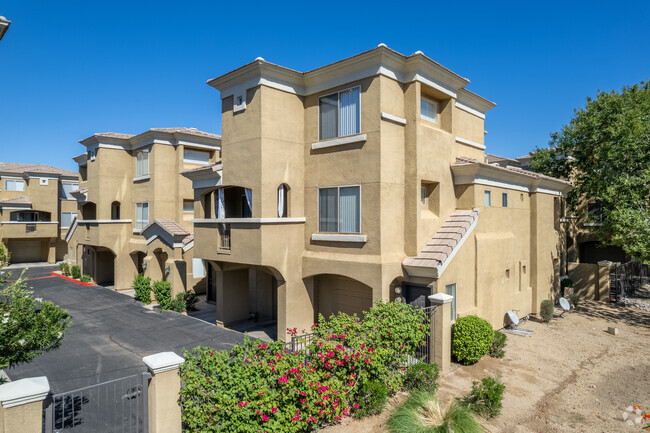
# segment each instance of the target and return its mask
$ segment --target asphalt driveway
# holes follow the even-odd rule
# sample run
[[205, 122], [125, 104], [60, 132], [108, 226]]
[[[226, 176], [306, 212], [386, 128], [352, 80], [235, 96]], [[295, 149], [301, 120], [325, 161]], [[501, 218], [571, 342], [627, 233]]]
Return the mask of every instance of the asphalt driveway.
[[[208, 346], [219, 350], [231, 348], [234, 344], [243, 340], [243, 334], [223, 329], [200, 320], [172, 312], [155, 313], [137, 304], [132, 298], [102, 287], [92, 286], [81, 286], [49, 274], [58, 267], [41, 267], [28, 270], [26, 274], [35, 296], [51, 301], [67, 310], [73, 321], [72, 327], [67, 331], [60, 348], [36, 358], [31, 362], [5, 371], [12, 380], [36, 376], [47, 376], [53, 393], [64, 392], [137, 373], [147, 371], [141, 357], [164, 351], [172, 351], [182, 356], [184, 349], [189, 350], [197, 346]], [[20, 269], [14, 269], [12, 278], [20, 275]]]

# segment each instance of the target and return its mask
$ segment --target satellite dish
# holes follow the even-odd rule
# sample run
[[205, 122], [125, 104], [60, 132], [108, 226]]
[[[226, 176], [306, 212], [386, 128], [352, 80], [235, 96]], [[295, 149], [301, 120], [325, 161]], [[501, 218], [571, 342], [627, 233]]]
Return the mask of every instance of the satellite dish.
[[512, 311], [508, 311], [506, 314], [506, 316], [510, 323], [511, 324], [515, 326], [517, 326], [519, 323], [519, 319], [517, 315]]
[[562, 296], [559, 300], [559, 304], [561, 308], [565, 311], [569, 311], [571, 307], [570, 306], [570, 302], [569, 304], [568, 300], [563, 297]]

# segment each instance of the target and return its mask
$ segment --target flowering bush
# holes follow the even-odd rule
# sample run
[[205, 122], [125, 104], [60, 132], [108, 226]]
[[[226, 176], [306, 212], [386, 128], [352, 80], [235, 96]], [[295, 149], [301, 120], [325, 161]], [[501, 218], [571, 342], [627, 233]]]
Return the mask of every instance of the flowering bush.
[[32, 293], [26, 289], [26, 279], [21, 277], [17, 280], [6, 284], [10, 274], [3, 277], [0, 273], [0, 369], [2, 369], [29, 362], [35, 357], [58, 347], [65, 332], [71, 326], [71, 319], [67, 316], [66, 311], [50, 302], [31, 297]]
[[[181, 378], [184, 386], [180, 393], [184, 431], [191, 432], [235, 431], [240, 432], [293, 432], [314, 430], [320, 426], [337, 422], [356, 411], [358, 416], [381, 410], [386, 398], [369, 398], [379, 385], [368, 385], [376, 380], [381, 383], [387, 394], [401, 388], [407, 360], [423, 342], [429, 329], [422, 325], [424, 313], [404, 304], [380, 303], [364, 315], [364, 320], [343, 314], [330, 317], [328, 321], [321, 317], [318, 324], [313, 325], [314, 340], [295, 353], [287, 353], [283, 342], [264, 343], [246, 338], [243, 344], [235, 346], [232, 350], [219, 352], [203, 347], [185, 353], [186, 362], [181, 366]], [[289, 334], [298, 334], [294, 328]]]

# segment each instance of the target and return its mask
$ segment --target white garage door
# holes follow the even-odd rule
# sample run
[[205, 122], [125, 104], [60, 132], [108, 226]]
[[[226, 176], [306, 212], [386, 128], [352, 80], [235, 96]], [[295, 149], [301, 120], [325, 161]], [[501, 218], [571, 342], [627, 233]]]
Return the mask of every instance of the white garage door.
[[42, 240], [10, 240], [8, 244], [8, 248], [11, 254], [11, 262], [14, 263], [37, 262], [41, 262], [41, 250]]

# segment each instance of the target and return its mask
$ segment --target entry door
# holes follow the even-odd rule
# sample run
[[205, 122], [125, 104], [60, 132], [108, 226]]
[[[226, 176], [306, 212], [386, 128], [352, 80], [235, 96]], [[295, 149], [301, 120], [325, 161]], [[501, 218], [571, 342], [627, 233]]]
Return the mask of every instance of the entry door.
[[432, 287], [428, 286], [410, 284], [404, 283], [402, 287], [403, 296], [406, 303], [410, 305], [422, 308], [428, 307], [430, 303], [428, 296], [432, 295], [433, 291]]
[[208, 278], [207, 285], [207, 301], [216, 301], [216, 270], [209, 261], [207, 263], [207, 274]]

